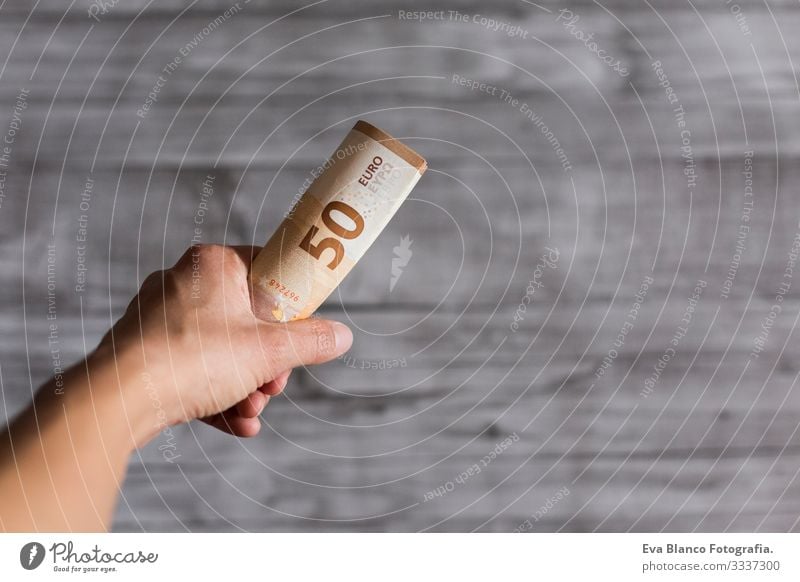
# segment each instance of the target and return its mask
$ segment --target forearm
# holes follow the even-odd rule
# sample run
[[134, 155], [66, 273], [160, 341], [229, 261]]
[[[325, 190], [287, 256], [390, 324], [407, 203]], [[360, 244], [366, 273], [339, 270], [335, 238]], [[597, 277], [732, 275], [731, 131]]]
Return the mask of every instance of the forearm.
[[35, 400], [0, 437], [0, 527], [6, 531], [95, 531], [108, 529], [131, 451], [147, 432], [146, 422], [138, 407], [132, 405], [122, 387], [127, 380], [115, 367], [112, 360], [96, 356], [73, 367], [66, 375], [63, 394], [56, 394], [54, 385], [48, 383], [39, 392]]

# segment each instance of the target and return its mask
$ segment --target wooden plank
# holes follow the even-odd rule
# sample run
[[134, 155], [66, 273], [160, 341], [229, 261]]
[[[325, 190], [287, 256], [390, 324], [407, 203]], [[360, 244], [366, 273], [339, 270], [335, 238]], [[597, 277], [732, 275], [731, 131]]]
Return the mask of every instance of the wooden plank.
[[[607, 8], [626, 13], [651, 12], [651, 7], [661, 12], [673, 13], [687, 11], [686, 5], [665, 0], [651, 0], [647, 3], [631, 3], [624, 0], [604, 0], [601, 4]], [[149, 6], [144, 15], [161, 20], [173, 16], [186, 8], [186, 4], [175, 0], [165, 0]], [[116, 5], [104, 16], [105, 20], [128, 18], [140, 12], [149, 3], [145, 0], [134, 0]], [[250, 9], [257, 15], [279, 15], [299, 8], [295, 3], [285, 0], [274, 2], [254, 4]], [[315, 14], [334, 11], [340, 15], [357, 16], [363, 14], [363, 9], [342, 2], [326, 2], [307, 12]], [[510, 1], [493, 6], [494, 12], [512, 17], [518, 17], [537, 12], [531, 4]], [[455, 9], [468, 13], [487, 13], [485, 4], [477, 0], [452, 0], [438, 4], [436, 9]], [[795, 6], [790, 0], [742, 0], [741, 5], [746, 10], [758, 13], [764, 10], [765, 5], [774, 10]], [[236, 3], [230, 0], [199, 0], [191, 4], [193, 13], [216, 13]], [[43, 19], [51, 18], [64, 13], [64, 5], [54, 0], [43, 0], [38, 3], [34, 14]], [[92, 4], [91, 0], [79, 0], [68, 13], [71, 18], [77, 19], [86, 18], [88, 7]], [[713, 0], [694, 0], [692, 4], [703, 12], [718, 13], [725, 9]], [[392, 1], [382, 3], [381, 7], [388, 11], [423, 9], [407, 2]], [[30, 6], [11, 5], [4, 7], [4, 12], [14, 16], [27, 15], [30, 11]], [[575, 0], [569, 6], [595, 12], [598, 5], [590, 0]], [[558, 10], [562, 5], [556, 0], [544, 0], [535, 4], [550, 10]]]
[[[682, 164], [665, 162], [660, 166], [637, 164], [635, 189], [629, 172], [620, 167], [575, 172], [575, 187], [557, 172], [543, 171], [541, 187], [531, 180], [530, 170], [518, 165], [500, 177], [465, 163], [452, 177], [433, 169], [329, 303], [333, 305], [430, 308], [440, 304], [445, 311], [458, 312], [468, 305], [517, 307], [546, 247], [559, 249], [558, 264], [543, 271], [535, 299], [544, 307], [555, 301], [630, 299], [646, 276], [653, 275], [651, 294], [685, 293], [700, 279], [708, 281], [715, 304], [722, 301], [723, 285], [731, 278], [728, 297], [773, 296], [781, 279], [798, 225], [792, 213], [793, 192], [777, 186], [773, 161], [754, 157], [754, 208], [744, 223], [743, 158], [723, 164], [721, 177], [714, 165], [702, 168], [695, 195], [688, 197]], [[85, 174], [72, 167], [62, 178], [59, 167], [38, 171], [27, 201], [28, 177], [20, 173], [10, 174], [1, 216], [4, 270], [12, 271], [24, 260], [29, 307], [44, 312], [48, 244], [55, 241], [57, 284], [61, 309], [76, 314], [83, 295], [86, 314], [95, 317], [121, 313], [147, 273], [173, 264], [194, 239], [195, 218], [202, 220], [200, 241], [233, 244], [262, 244], [278, 224], [307, 175], [306, 170], [290, 169], [279, 174], [259, 169], [246, 172], [199, 170], [145, 172], [137, 169], [121, 175], [108, 171]], [[404, 235], [412, 238], [414, 255], [394, 289], [390, 291], [392, 250]], [[82, 216], [86, 215], [86, 286], [83, 292], [76, 291]], [[206, 210], [200, 206], [201, 185], [209, 173], [215, 178], [215, 193]], [[9, 301], [22, 301], [22, 285], [11, 285], [1, 291]], [[742, 252], [736, 250], [741, 225], [749, 227]], [[792, 181], [797, 167], [782, 165], [783, 180]], [[92, 180], [88, 209], [81, 204], [88, 177]]]
[[[420, 23], [397, 18], [397, 11], [378, 10], [352, 18], [317, 14], [290, 18], [259, 32], [270, 19], [249, 17], [250, 5], [201, 39], [189, 52], [184, 48], [216, 15], [191, 12], [176, 21], [144, 19], [134, 22], [113, 19], [95, 25], [89, 33], [90, 19], [67, 20], [56, 29], [52, 22], [33, 20], [23, 29], [4, 75], [3, 97], [9, 97], [20, 83], [32, 87], [37, 99], [52, 93], [71, 60], [72, 69], [59, 88], [60, 98], [81, 102], [96, 74], [99, 78], [89, 98], [95, 107], [103, 95], [114, 95], [127, 84], [121, 100], [143, 101], [164, 67], [185, 51], [177, 69], [171, 72], [157, 100], [163, 105], [180, 103], [188, 94], [205, 103], [216, 99], [224, 88], [230, 100], [253, 100], [299, 75], [282, 93], [286, 95], [317, 96], [315, 89], [322, 79], [333, 89], [354, 82], [401, 75], [436, 75], [459, 73], [505, 88], [536, 102], [576, 85], [586, 90], [567, 98], [602, 95], [630, 95], [629, 79], [643, 95], [662, 95], [649, 66], [654, 59], [661, 60], [675, 90], [685, 99], [704, 99], [701, 90], [716, 101], [721, 94], [735, 100], [733, 80], [740, 98], [760, 98], [763, 94], [762, 71], [768, 80], [770, 94], [789, 97], [798, 90], [796, 78], [779, 74], [776, 68], [790, 66], [800, 48], [791, 35], [778, 36], [772, 14], [762, 11], [744, 12], [753, 35], [742, 37], [733, 15], [723, 10], [695, 15], [688, 11], [650, 13], [624, 10], [615, 18], [599, 8], [585, 10], [572, 7], [581, 18], [581, 30], [595, 34], [598, 44], [625, 64], [632, 74], [624, 78], [603, 64], [549, 14], [535, 11], [507, 21], [528, 33], [524, 38], [492, 31], [477, 23], [446, 20]], [[441, 93], [422, 84], [394, 88], [379, 82], [375, 88], [385, 96], [400, 90], [417, 98]], [[9, 47], [20, 30], [20, 21], [7, 20], [0, 27]], [[778, 22], [788, 32], [797, 26], [798, 14], [781, 11]], [[80, 52], [74, 52], [86, 33]], [[428, 48], [384, 49], [403, 46]], [[136, 76], [128, 78], [137, 64]]]
[[[467, 531], [478, 528], [490, 531], [513, 531], [564, 486], [571, 492], [532, 527], [534, 531], [553, 531], [560, 528], [567, 531], [685, 531], [689, 530], [724, 531], [768, 530], [796, 528], [797, 503], [790, 500], [797, 494], [796, 473], [797, 453], [781, 457], [776, 469], [769, 458], [752, 458], [744, 463], [738, 459], [723, 459], [708, 478], [709, 459], [677, 460], [654, 464], [647, 460], [621, 462], [616, 459], [600, 459], [577, 482], [572, 482], [579, 468], [574, 460], [556, 464], [529, 462], [512, 448], [477, 475], [456, 486], [454, 479], [478, 459], [473, 456], [455, 457], [429, 471], [380, 487], [364, 487], [363, 472], [375, 463], [362, 463], [362, 470], [349, 471], [338, 462], [332, 472], [317, 460], [303, 466], [310, 480], [344, 474], [353, 476], [355, 486], [333, 489], [308, 486], [276, 476], [276, 468], [256, 470], [249, 463], [246, 468], [218, 467], [225, 480], [213, 473], [186, 473], [173, 466], [162, 472], [146, 474], [136, 469], [130, 474], [125, 493], [129, 507], [119, 510], [115, 527], [120, 530], [191, 530], [328, 531], [382, 531], [390, 521], [392, 532], [431, 529], [441, 531]], [[424, 494], [448, 482], [455, 483], [451, 492], [424, 502]], [[178, 516], [192, 515], [188, 524], [168, 515], [167, 506]], [[393, 510], [390, 520], [378, 517]], [[157, 491], [164, 503], [153, 501]]]
[[[428, 157], [432, 168], [449, 171], [469, 160], [474, 166], [482, 158], [502, 170], [513, 164], [560, 166], [562, 162], [543, 133], [520, 112], [483, 101], [462, 106], [463, 113], [437, 111], [444, 101], [424, 102], [411, 114], [403, 109], [369, 114], [364, 106], [341, 97], [339, 108], [332, 102], [314, 107], [284, 126], [283, 122], [298, 109], [264, 104], [247, 119], [241, 106], [219, 106], [207, 117], [208, 106], [189, 106], [175, 119], [173, 110], [155, 109], [137, 126], [136, 105], [124, 105], [108, 120], [108, 111], [85, 110], [76, 125], [77, 109], [55, 109], [43, 127], [44, 110], [32, 104], [25, 116], [26, 127], [14, 155], [17, 164], [30, 165], [38, 146], [37, 167], [67, 164], [88, 173], [97, 154], [97, 167], [119, 168], [122, 158], [132, 168], [170, 167], [207, 168], [211, 166], [276, 168], [286, 164], [307, 170], [322, 162], [338, 144], [344, 131], [359, 117], [366, 117], [405, 139]], [[559, 142], [573, 171], [582, 167], [629, 165], [631, 160], [680, 158], [681, 133], [665, 100], [649, 107], [646, 115], [639, 102], [623, 101], [610, 113], [601, 102], [586, 102], [577, 109], [582, 128], [564, 106], [550, 101], [534, 107]], [[718, 159], [740, 159], [746, 146], [766, 156], [776, 156], [776, 143], [781, 156], [791, 159], [800, 155], [797, 104], [782, 101], [771, 106], [760, 101], [742, 105], [747, 121], [747, 142], [742, 124], [731, 121], [741, 119], [740, 106], [722, 101], [695, 109], [688, 115], [693, 158], [715, 165]], [[381, 107], [403, 106], [400, 100], [387, 100]], [[446, 86], [443, 95], [452, 94], [452, 86]], [[773, 120], [780, 120], [780, 131], [776, 131]], [[72, 148], [67, 144], [74, 128]], [[333, 124], [320, 138], [318, 133]]]

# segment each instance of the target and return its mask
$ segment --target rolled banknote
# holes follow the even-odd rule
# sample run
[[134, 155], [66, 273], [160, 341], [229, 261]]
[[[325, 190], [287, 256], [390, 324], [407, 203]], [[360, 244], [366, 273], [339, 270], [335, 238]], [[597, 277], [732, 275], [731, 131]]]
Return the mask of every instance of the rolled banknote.
[[260, 319], [284, 322], [309, 317], [327, 298], [361, 258], [387, 224], [416, 184], [427, 167], [426, 161], [409, 147], [365, 121], [358, 121], [334, 153], [321, 167], [321, 171], [255, 259], [251, 267], [250, 284], [254, 311]]

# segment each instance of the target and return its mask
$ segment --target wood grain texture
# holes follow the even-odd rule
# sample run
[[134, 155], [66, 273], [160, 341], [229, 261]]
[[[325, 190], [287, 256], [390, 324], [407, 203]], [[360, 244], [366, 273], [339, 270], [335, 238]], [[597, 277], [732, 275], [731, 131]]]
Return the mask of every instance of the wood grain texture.
[[[365, 118], [406, 142], [429, 161], [429, 171], [391, 225], [325, 306], [322, 314], [347, 321], [357, 332], [353, 351], [343, 360], [295, 373], [285, 396], [270, 403], [259, 438], [241, 442], [194, 423], [162, 435], [132, 460], [114, 525], [118, 531], [512, 531], [563, 488], [570, 492], [532, 525], [534, 531], [797, 531], [800, 518], [797, 361], [800, 284], [795, 277], [758, 358], [751, 354], [785, 276], [800, 218], [797, 191], [800, 137], [798, 9], [792, 1], [739, 2], [751, 33], [746, 36], [722, 1], [571, 2], [581, 29], [627, 66], [630, 76], [619, 76], [555, 19], [561, 2], [447, 2], [439, 8], [490, 17], [527, 31], [527, 39], [448, 19], [422, 23], [399, 19], [399, 10], [426, 10], [422, 2], [381, 2], [367, 8], [335, 0], [300, 9], [293, 2], [253, 2], [205, 36], [202, 29], [233, 4], [222, 0], [175, 2], [122, 2], [94, 22], [83, 0], [66, 13], [62, 2], [4, 4], [0, 13], [0, 132], [5, 135], [19, 90], [29, 90], [0, 203], [0, 322], [0, 418], [15, 414], [52, 371], [47, 314], [48, 245], [54, 246], [59, 348], [65, 361], [77, 361], [118, 317], [148, 272], [171, 265], [193, 239], [203, 179], [212, 174], [216, 191], [202, 215], [202, 241], [261, 245], [286, 213], [299, 187], [358, 118]], [[413, 239], [413, 257], [391, 291], [393, 249], [405, 235]], [[86, 290], [77, 291], [79, 232], [86, 222]], [[183, 59], [165, 79], [149, 110], [142, 110], [161, 73], [178, 55]], [[670, 104], [652, 62], [659, 60], [678, 101]], [[753, 210], [747, 210], [744, 179], [752, 150]], [[643, 281], [652, 279], [635, 320], [628, 315]], [[644, 390], [668, 348], [676, 348], [651, 390]], [[559, 249], [557, 266], [536, 268], [547, 247]], [[481, 467], [481, 460], [512, 434], [519, 439]], [[469, 90], [453, 75], [485, 83], [496, 91]], [[524, 313], [517, 312], [532, 279], [540, 283]], [[687, 181], [687, 144], [697, 177], [692, 188]], [[688, 300], [699, 280], [706, 285], [696, 305]], [[178, 462], [166, 462], [163, 447], [175, 446]], [[566, 170], [551, 139], [557, 139], [570, 164]], [[633, 324], [620, 346], [614, 344], [627, 321]], [[674, 108], [684, 108], [686, 127], [678, 126]], [[692, 318], [685, 335], [679, 328], [690, 306]], [[88, 206], [80, 206], [88, 179], [92, 183]], [[482, 470], [456, 481], [477, 462]]]

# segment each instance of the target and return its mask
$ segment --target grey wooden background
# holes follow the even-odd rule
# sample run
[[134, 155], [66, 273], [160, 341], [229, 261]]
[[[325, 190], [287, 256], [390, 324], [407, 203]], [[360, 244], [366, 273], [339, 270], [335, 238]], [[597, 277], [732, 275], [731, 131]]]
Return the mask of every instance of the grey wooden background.
[[[731, 6], [715, 0], [439, 2], [322, 2], [304, 7], [284, 0], [247, 3], [207, 35], [201, 31], [231, 5], [227, 0], [129, 0], [91, 20], [88, 1], [3, 2], [0, 8], [0, 134], [6, 135], [20, 89], [29, 92], [12, 148], [0, 210], [1, 418], [13, 415], [52, 372], [51, 348], [73, 362], [98, 341], [150, 271], [172, 263], [191, 242], [203, 179], [213, 174], [216, 189], [202, 226], [203, 242], [262, 243], [278, 223], [301, 184], [359, 117], [404, 138], [427, 157], [431, 169], [385, 233], [322, 311], [357, 330], [351, 359], [296, 373], [285, 396], [269, 405], [260, 437], [242, 442], [195, 423], [160, 437], [133, 459], [114, 524], [118, 531], [418, 531], [511, 531], [520, 526], [533, 531], [646, 531], [797, 530], [800, 516], [797, 361], [800, 281], [785, 274], [800, 217], [799, 12], [795, 2], [739, 1], [741, 29]], [[651, 63], [659, 60], [683, 109], [698, 182], [688, 188], [680, 129]], [[687, 331], [648, 397], [641, 390], [678, 330], [697, 280], [708, 282]], [[555, 18], [563, 6], [581, 18], [574, 24], [630, 70], [626, 78], [612, 70]], [[653, 279], [637, 318], [604, 376], [596, 377], [646, 277]], [[540, 127], [498, 96], [503, 89], [531, 106], [564, 149], [572, 168], [565, 171]], [[136, 116], [161, 71], [193, 39], [201, 38], [166, 81], [145, 118]], [[58, 344], [48, 344], [48, 245], [54, 245]], [[392, 251], [404, 235], [412, 238], [412, 257], [391, 294]], [[398, 18], [400, 10], [459, 10], [468, 20], [409, 21]], [[76, 292], [80, 220], [87, 215], [87, 289]], [[753, 150], [753, 210], [743, 223], [745, 151]], [[476, 14], [521, 27], [526, 38], [508, 36], [471, 20]], [[512, 434], [519, 438], [478, 473], [456, 479]], [[532, 278], [540, 283], [515, 332], [510, 324]], [[452, 83], [454, 73], [499, 87], [495, 96]], [[548, 245], [561, 253], [555, 268], [535, 269]], [[790, 283], [776, 318], [768, 317], [780, 284]], [[721, 292], [732, 262], [737, 265], [728, 298]], [[750, 355], [761, 330], [768, 329], [763, 353]], [[742, 223], [750, 227], [738, 262], [737, 239]], [[179, 459], [167, 463], [159, 448], [172, 445]], [[361, 370], [396, 358], [404, 367]], [[80, 200], [88, 178], [93, 181], [88, 209]]]

